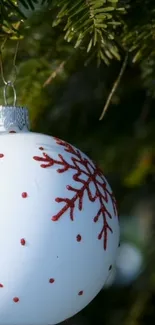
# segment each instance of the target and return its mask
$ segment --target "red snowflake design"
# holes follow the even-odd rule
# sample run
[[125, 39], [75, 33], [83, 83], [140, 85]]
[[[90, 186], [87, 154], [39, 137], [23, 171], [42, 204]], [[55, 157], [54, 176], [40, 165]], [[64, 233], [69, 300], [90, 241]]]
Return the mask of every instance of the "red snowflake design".
[[[113, 194], [107, 187], [107, 183], [100, 169], [98, 168], [91, 162], [86, 158], [82, 156], [81, 152], [75, 148], [71, 145], [62, 140], [55, 138], [56, 143], [61, 146], [63, 146], [64, 150], [71, 155], [71, 163], [67, 162], [62, 154], [58, 154], [58, 159], [54, 159], [44, 152], [44, 148], [41, 147], [40, 150], [42, 150], [42, 157], [34, 156], [33, 159], [37, 161], [42, 162], [40, 166], [42, 168], [47, 168], [55, 165], [59, 166], [57, 170], [58, 173], [63, 173], [69, 170], [74, 170], [73, 180], [81, 184], [81, 188], [79, 189], [74, 188], [73, 186], [67, 185], [67, 189], [73, 193], [72, 198], [64, 198], [58, 197], [54, 200], [59, 203], [64, 203], [64, 205], [59, 211], [56, 215], [52, 216], [52, 221], [58, 221], [66, 211], [69, 211], [70, 218], [73, 222], [74, 218], [74, 212], [75, 206], [77, 203], [79, 211], [82, 211], [84, 194], [87, 193], [88, 197], [91, 202], [99, 201], [99, 209], [94, 219], [95, 224], [101, 217], [103, 220], [103, 226], [98, 236], [99, 241], [103, 238], [103, 242], [104, 250], [107, 248], [108, 232], [114, 233], [112, 229], [108, 223], [108, 219], [112, 219], [112, 216], [105, 206], [105, 202], [107, 204], [110, 197], [113, 207], [114, 215], [117, 216], [117, 209], [116, 202], [115, 198]], [[90, 188], [90, 183], [93, 183], [95, 187], [95, 194], [93, 195]], [[82, 175], [85, 175], [86, 180], [82, 179]]]

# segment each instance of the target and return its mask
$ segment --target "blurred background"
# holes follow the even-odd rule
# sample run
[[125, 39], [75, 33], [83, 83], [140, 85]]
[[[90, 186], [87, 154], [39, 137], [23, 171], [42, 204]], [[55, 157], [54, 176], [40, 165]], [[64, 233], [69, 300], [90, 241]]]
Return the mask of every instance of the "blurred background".
[[[112, 60], [109, 66], [102, 61], [98, 67], [94, 58], [89, 63], [83, 52], [64, 40], [61, 25], [51, 29], [51, 23], [53, 12], [33, 11], [25, 9], [20, 2], [19, 8], [29, 19], [20, 25], [24, 35], [20, 40], [16, 61], [17, 71], [17, 77], [15, 85], [17, 93], [17, 104], [28, 107], [31, 119], [31, 128], [35, 131], [59, 137], [69, 142], [82, 150], [100, 166], [108, 180], [115, 194], [118, 203], [121, 231], [121, 240], [115, 268], [111, 273], [106, 285], [90, 305], [77, 315], [64, 323], [71, 325], [92, 325], [96, 324], [113, 325], [152, 325], [155, 321], [155, 235], [154, 231], [155, 209], [155, 105], [154, 93], [155, 89], [155, 67], [155, 57], [145, 56], [141, 64], [133, 64], [131, 57], [129, 56], [125, 71], [103, 119], [98, 121], [113, 85], [120, 72], [122, 61]], [[4, 75], [7, 80], [13, 78], [13, 72], [12, 67], [16, 44], [16, 38], [13, 33], [2, 49]], [[1, 78], [0, 85], [0, 104], [4, 104], [3, 93], [3, 83]], [[3, 45], [4, 37], [8, 32], [9, 26], [1, 30], [1, 45]], [[8, 94], [8, 103], [12, 103], [12, 95], [11, 90]], [[153, 52], [155, 47], [152, 42]]]

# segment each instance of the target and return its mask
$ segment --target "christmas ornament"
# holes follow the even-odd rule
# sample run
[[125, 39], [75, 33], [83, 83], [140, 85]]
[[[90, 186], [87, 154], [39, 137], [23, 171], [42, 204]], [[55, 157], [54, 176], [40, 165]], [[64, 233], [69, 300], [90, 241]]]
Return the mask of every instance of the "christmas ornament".
[[13, 106], [7, 106], [6, 91], [8, 85], [12, 87], [15, 95], [15, 89], [11, 83], [6, 83], [4, 91], [5, 106], [0, 106], [0, 203], [1, 210], [0, 225], [0, 325], [43, 325], [56, 324], [76, 314], [88, 304], [98, 293], [102, 288], [108, 277], [114, 263], [119, 243], [119, 225], [115, 198], [109, 185], [99, 168], [83, 153], [72, 145], [55, 137], [29, 132], [29, 120], [27, 108], [15, 107], [15, 97]]
[[109, 274], [109, 275], [106, 282], [105, 283], [103, 288], [102, 289], [102, 290], [109, 289], [109, 287], [110, 287], [114, 284], [116, 276], [116, 270], [115, 266], [114, 266]]
[[114, 262], [119, 242], [119, 227], [115, 199], [110, 187], [101, 172], [87, 156], [73, 146], [62, 140], [45, 135], [28, 132], [28, 113], [25, 108], [0, 106], [0, 178], [1, 182], [0, 193], [1, 216], [0, 221], [0, 254], [1, 258], [0, 279], [0, 325], [26, 325], [55, 324], [74, 315], [87, 305], [98, 294], [106, 280]]

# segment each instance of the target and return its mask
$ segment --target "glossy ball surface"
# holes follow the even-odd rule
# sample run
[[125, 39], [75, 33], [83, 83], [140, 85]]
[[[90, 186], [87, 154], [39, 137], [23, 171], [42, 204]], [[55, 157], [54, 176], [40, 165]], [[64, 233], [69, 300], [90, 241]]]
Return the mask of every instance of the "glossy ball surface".
[[87, 156], [73, 146], [61, 140], [44, 135], [29, 132], [4, 134], [0, 136], [0, 206], [1, 210], [0, 223], [0, 325], [43, 325], [56, 324], [76, 314], [88, 304], [98, 293], [102, 288], [107, 279], [116, 257], [119, 240], [119, 225], [115, 198], [109, 185], [102, 173]]

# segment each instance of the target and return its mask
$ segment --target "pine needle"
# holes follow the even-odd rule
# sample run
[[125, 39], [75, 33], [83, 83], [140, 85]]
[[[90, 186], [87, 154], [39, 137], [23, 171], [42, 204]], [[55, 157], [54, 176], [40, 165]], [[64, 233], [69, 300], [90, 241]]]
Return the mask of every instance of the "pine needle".
[[123, 75], [128, 61], [128, 53], [127, 53], [124, 60], [119, 74], [115, 82], [114, 83], [114, 84], [110, 93], [107, 100], [102, 112], [102, 113], [99, 119], [101, 121], [105, 115], [107, 111], [110, 104], [112, 98], [114, 94], [117, 89]]
[[64, 62], [60, 62], [62, 63], [57, 67], [55, 71], [52, 71], [51, 75], [50, 75], [46, 81], [44, 82], [43, 87], [43, 88], [50, 84], [62, 70], [66, 62], [67, 61], [62, 61]]

